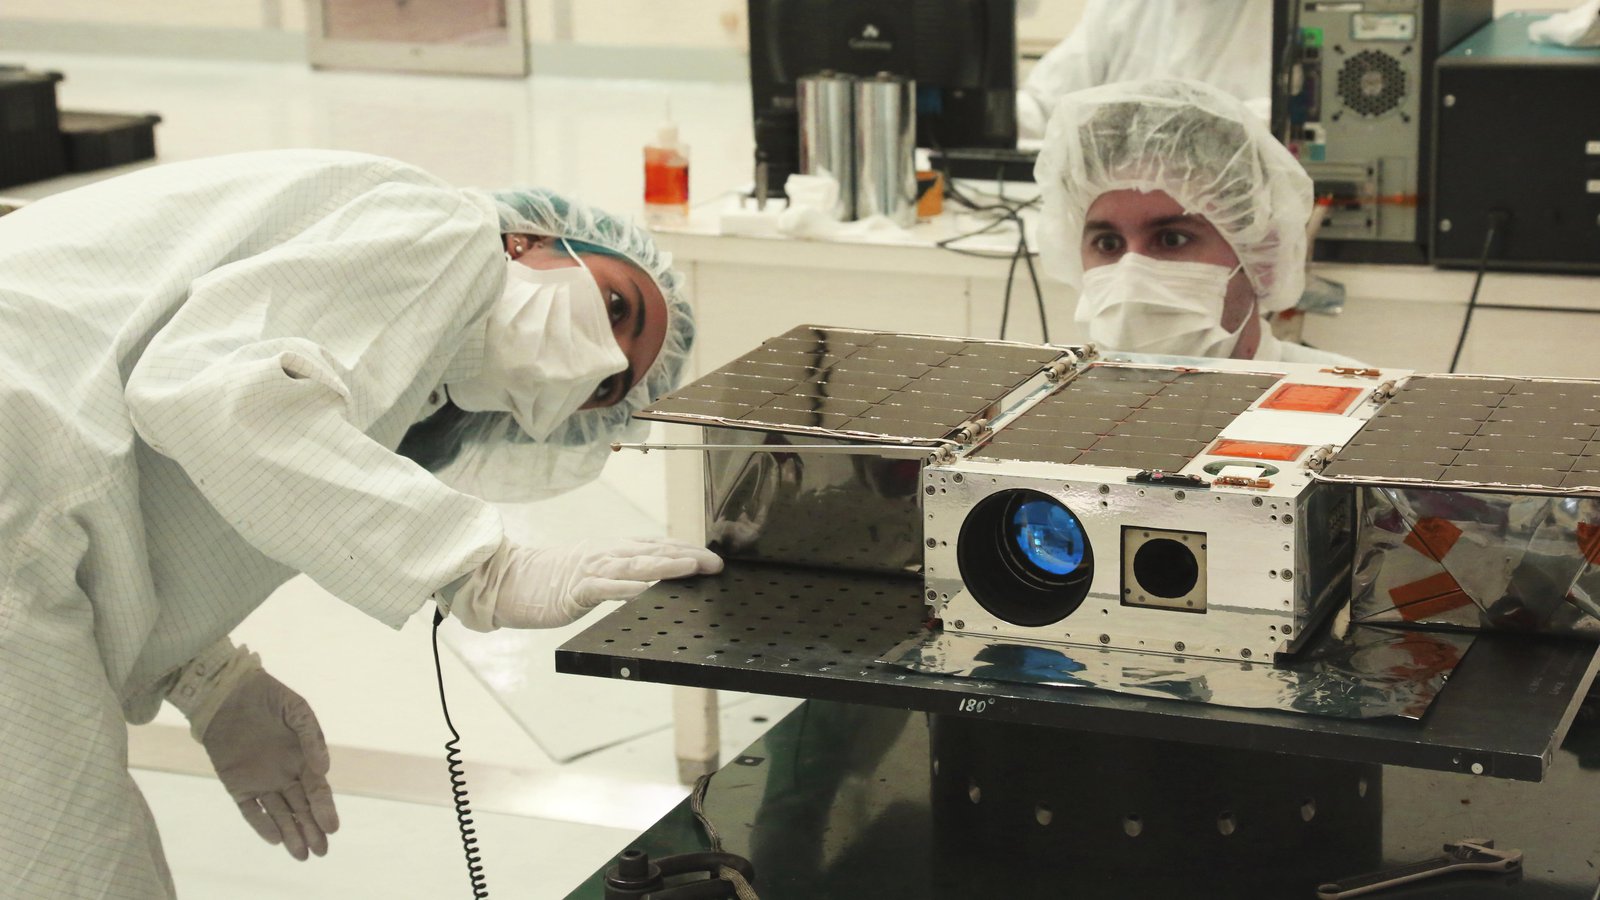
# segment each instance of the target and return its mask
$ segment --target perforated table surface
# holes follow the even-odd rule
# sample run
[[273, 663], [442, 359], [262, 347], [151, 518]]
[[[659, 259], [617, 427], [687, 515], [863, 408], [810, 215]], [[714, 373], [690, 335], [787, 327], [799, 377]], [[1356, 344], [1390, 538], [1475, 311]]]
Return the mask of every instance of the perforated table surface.
[[721, 575], [658, 584], [565, 643], [555, 654], [558, 672], [879, 705], [1134, 736], [1447, 771], [1474, 772], [1513, 780], [1540, 781], [1600, 663], [1594, 643], [1498, 634], [1481, 635], [1422, 720], [1345, 720], [1123, 696], [1089, 689], [1067, 689], [918, 674], [876, 662], [889, 649], [924, 629], [920, 580], [732, 561]]

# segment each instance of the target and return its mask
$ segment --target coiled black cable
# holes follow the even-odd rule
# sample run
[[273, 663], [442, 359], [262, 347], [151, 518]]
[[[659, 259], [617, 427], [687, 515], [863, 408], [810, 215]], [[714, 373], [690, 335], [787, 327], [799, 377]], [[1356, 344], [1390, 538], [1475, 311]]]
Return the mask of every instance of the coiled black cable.
[[446, 700], [438, 647], [438, 631], [443, 618], [443, 612], [436, 610], [433, 622], [432, 647], [442, 709], [446, 725], [453, 739], [445, 744], [447, 766], [454, 805], [472, 889], [472, 895], [475, 900], [483, 900], [489, 896], [472, 816], [460, 753], [460, 736], [451, 721]]

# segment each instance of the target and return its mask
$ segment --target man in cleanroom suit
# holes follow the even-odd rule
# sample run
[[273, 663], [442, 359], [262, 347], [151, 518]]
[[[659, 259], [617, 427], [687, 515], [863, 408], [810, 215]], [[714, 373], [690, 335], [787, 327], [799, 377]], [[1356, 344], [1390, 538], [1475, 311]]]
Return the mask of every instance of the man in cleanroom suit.
[[522, 499], [592, 478], [610, 440], [624, 436], [631, 413], [670, 389], [684, 366], [693, 324], [670, 262], [639, 229], [543, 191], [464, 191], [395, 161], [344, 153], [287, 150], [160, 166], [46, 199], [0, 219], [0, 749], [0, 893], [14, 897], [168, 897], [174, 891], [150, 814], [127, 770], [127, 722], [149, 721], [164, 698], [183, 710], [249, 824], [299, 858], [322, 852], [338, 821], [326, 780], [327, 748], [306, 702], [264, 672], [255, 656], [225, 636], [287, 578], [303, 572], [334, 595], [395, 629], [431, 598], [474, 629], [563, 625], [602, 600], [630, 597], [655, 580], [718, 570], [721, 561], [703, 548], [666, 541], [614, 541], [535, 549], [509, 543], [491, 499]]
[[1041, 258], [1047, 272], [1080, 291], [1074, 316], [1091, 340], [1106, 350], [1149, 354], [1360, 366], [1348, 356], [1275, 339], [1265, 315], [1293, 307], [1304, 289], [1308, 222], [1314, 210], [1311, 180], [1297, 160], [1239, 100], [1210, 85], [1181, 79], [1158, 78], [1110, 84], [1066, 95], [1058, 102], [1034, 172], [1044, 201], [1039, 224]]

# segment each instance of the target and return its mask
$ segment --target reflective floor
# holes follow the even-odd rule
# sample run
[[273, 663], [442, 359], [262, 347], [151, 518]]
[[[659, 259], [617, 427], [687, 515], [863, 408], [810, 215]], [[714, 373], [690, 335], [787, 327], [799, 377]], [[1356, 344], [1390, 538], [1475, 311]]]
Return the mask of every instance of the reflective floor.
[[[367, 151], [404, 159], [458, 184], [491, 187], [530, 182], [554, 187], [623, 213], [638, 211], [642, 186], [640, 149], [653, 134], [669, 97], [686, 139], [694, 145], [693, 191], [706, 197], [749, 179], [748, 91], [741, 85], [535, 79], [454, 78], [311, 71], [301, 65], [199, 62], [0, 51], [0, 62], [64, 72], [59, 101], [67, 109], [158, 113], [157, 147], [163, 161], [258, 149], [309, 146]], [[445, 731], [434, 682], [427, 617], [419, 616], [396, 635], [300, 578], [284, 588], [240, 628], [235, 637], [260, 652], [267, 669], [310, 699], [333, 748], [333, 781], [343, 822], [328, 857], [301, 864], [261, 842], [238, 816], [176, 713], [166, 709], [154, 724], [133, 729], [130, 759], [160, 826], [181, 896], [257, 900], [318, 897], [443, 897], [469, 894], [442, 758]], [[559, 897], [687, 794], [677, 782], [668, 688], [554, 674], [552, 651], [573, 629], [522, 635], [475, 635], [456, 628], [444, 633], [444, 663], [451, 713], [461, 737], [490, 886], [500, 896]], [[616, 458], [601, 482], [565, 498], [505, 510], [514, 536], [529, 542], [663, 533], [662, 461], [659, 455]], [[723, 696], [723, 756], [729, 759], [793, 706], [793, 700]], [[2, 189], [0, 195], [35, 199], [117, 171]]]

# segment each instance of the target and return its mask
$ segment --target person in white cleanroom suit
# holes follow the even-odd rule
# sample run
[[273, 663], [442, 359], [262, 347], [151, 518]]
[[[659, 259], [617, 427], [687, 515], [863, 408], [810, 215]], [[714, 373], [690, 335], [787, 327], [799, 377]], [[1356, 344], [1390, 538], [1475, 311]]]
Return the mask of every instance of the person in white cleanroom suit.
[[1111, 351], [1359, 366], [1349, 357], [1275, 339], [1263, 315], [1293, 307], [1304, 289], [1308, 223], [1314, 209], [1312, 181], [1292, 155], [1238, 99], [1205, 84], [1175, 79], [1156, 79], [1097, 87], [1065, 96], [1054, 114], [1034, 174], [1043, 195], [1039, 242], [1045, 270], [1080, 291], [1074, 319], [1085, 325], [1090, 340]]
[[328, 753], [311, 709], [225, 636], [273, 590], [297, 572], [392, 628], [433, 598], [472, 628], [558, 626], [603, 600], [633, 596], [655, 580], [718, 570], [722, 562], [703, 548], [665, 541], [621, 541], [539, 549], [510, 544], [490, 498], [519, 499], [589, 478], [634, 411], [670, 389], [683, 367], [694, 327], [676, 275], [642, 230], [544, 191], [463, 191], [399, 162], [349, 153], [284, 150], [160, 166], [42, 200], [0, 220], [0, 637], [0, 893], [15, 897], [164, 897], [174, 892], [151, 816], [127, 770], [126, 724], [150, 720], [164, 698], [183, 709], [248, 823], [299, 858], [324, 851], [338, 820], [326, 779]]
[[1040, 138], [1060, 97], [1070, 92], [1114, 82], [1161, 77], [1177, 77], [1206, 82], [1246, 102], [1251, 110], [1265, 120], [1270, 111], [1272, 3], [1268, 0], [1089, 0], [1074, 31], [1035, 64], [1017, 95], [1019, 135], [1025, 138]]

